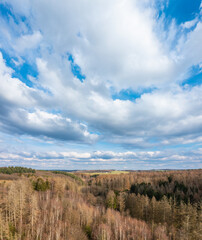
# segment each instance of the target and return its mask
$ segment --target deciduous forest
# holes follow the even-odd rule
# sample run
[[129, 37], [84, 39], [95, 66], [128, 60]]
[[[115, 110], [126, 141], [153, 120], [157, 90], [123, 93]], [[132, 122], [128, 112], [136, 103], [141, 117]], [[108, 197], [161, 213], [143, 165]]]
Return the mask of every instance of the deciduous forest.
[[7, 240], [91, 240], [130, 240], [134, 239], [141, 240], [198, 240], [202, 239], [202, 216], [201, 212], [202, 186], [202, 170], [156, 171], [101, 172], [90, 172], [84, 171], [80, 172], [50, 171], [41, 171], [17, 167], [0, 169], [0, 240]]

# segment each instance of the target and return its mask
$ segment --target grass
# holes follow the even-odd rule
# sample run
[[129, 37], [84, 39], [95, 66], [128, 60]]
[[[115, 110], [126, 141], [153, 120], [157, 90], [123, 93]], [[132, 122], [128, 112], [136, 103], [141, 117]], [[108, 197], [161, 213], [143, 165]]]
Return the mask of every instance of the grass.
[[99, 175], [114, 174], [126, 174], [130, 172], [126, 171], [117, 171], [119, 170], [115, 171], [103, 172], [85, 172], [87, 173], [83, 172], [86, 174], [91, 175]]

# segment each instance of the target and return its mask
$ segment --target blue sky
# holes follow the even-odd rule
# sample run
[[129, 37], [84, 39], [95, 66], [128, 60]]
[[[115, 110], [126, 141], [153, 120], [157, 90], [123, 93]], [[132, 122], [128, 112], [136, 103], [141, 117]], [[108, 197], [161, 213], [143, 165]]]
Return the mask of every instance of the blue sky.
[[202, 156], [202, 1], [146, 0], [115, 0], [81, 1], [50, 0], [37, 1], [25, 0], [2, 0], [0, 6], [0, 166], [24, 166], [42, 169], [158, 169], [201, 168]]

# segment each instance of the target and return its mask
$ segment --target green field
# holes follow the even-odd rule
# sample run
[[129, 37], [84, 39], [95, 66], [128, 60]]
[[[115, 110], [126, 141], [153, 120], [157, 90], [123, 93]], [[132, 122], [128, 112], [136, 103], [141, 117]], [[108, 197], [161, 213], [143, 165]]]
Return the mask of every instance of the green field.
[[116, 170], [118, 171], [114, 171], [102, 172], [85, 172], [85, 174], [92, 175], [99, 175], [114, 174], [127, 174], [130, 172], [126, 171], [120, 171]]

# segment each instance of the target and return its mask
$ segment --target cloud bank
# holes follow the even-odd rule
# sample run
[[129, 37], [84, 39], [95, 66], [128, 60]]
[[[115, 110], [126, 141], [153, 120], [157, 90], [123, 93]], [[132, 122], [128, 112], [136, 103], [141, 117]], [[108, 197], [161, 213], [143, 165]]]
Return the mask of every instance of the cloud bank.
[[1, 164], [5, 164], [8, 166], [18, 165], [19, 166], [32, 166], [33, 168], [46, 169], [46, 170], [51, 169], [68, 169], [72, 170], [79, 169], [85, 170], [86, 169], [121, 169], [134, 170], [157, 169], [173, 169], [173, 165], [175, 165], [175, 169], [191, 169], [200, 167], [200, 163], [202, 159], [202, 150], [201, 148], [196, 151], [186, 151], [179, 154], [174, 151], [168, 151], [164, 152], [158, 151], [142, 151], [137, 153], [133, 152], [114, 152], [110, 151], [104, 152], [99, 151], [88, 153], [90, 152], [77, 153], [79, 152], [55, 152], [53, 151], [48, 153], [42, 152], [17, 152], [13, 153], [5, 152], [1, 152], [0, 155]]

